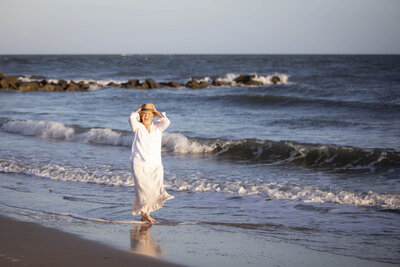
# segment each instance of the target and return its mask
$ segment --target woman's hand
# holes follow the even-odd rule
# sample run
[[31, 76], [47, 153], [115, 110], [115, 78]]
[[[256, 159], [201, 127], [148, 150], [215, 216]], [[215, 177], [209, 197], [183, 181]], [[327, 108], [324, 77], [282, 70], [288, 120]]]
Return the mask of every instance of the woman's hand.
[[141, 107], [135, 111], [135, 113], [139, 113], [142, 109], [142, 107]]
[[157, 116], [161, 118], [165, 117], [155, 108], [155, 105], [154, 107], [154, 112], [156, 115]]

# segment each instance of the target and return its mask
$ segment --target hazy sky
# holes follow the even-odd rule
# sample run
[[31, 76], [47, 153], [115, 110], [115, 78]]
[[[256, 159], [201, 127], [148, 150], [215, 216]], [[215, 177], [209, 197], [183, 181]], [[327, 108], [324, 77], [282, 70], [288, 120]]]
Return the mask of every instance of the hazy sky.
[[373, 53], [400, 54], [400, 0], [215, 0], [53, 0], [0, 0], [0, 54], [62, 54], [101, 53], [241, 53], [285, 54], [302, 53], [369, 54]]

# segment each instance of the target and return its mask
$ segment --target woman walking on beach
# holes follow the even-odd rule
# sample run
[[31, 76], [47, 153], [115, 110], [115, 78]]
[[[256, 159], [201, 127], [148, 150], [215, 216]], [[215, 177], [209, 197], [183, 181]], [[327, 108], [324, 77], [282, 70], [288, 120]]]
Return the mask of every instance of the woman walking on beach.
[[[161, 159], [161, 144], [162, 132], [171, 124], [165, 113], [161, 114], [152, 103], [148, 103], [142, 105], [139, 109], [135, 111], [130, 115], [129, 120], [134, 136], [132, 147], [131, 161], [135, 185], [135, 191], [132, 214], [136, 216], [141, 213], [142, 217], [141, 221], [146, 221], [151, 223], [157, 221], [150, 216], [150, 212], [160, 209], [166, 200], [174, 198], [165, 191], [163, 185], [163, 167]], [[160, 119], [154, 123], [152, 122], [157, 115]]]

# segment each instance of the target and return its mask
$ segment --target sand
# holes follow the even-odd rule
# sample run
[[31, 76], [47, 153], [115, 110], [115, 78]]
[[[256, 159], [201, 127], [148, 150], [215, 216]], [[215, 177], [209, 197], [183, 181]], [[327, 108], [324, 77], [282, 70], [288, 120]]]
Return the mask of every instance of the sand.
[[83, 239], [71, 234], [48, 228], [33, 223], [17, 221], [0, 215], [0, 266], [103, 266], [180, 266], [178, 265], [126, 251], [115, 249], [102, 244]]
[[[284, 267], [294, 266], [355, 267], [398, 266], [393, 264], [361, 259], [353, 257], [308, 249], [304, 247], [281, 241], [268, 241], [261, 238], [255, 238], [242, 231], [237, 232], [229, 231], [221, 227], [210, 227], [199, 225], [181, 225], [177, 226], [156, 224], [146, 230], [140, 225], [119, 225], [90, 222], [83, 223], [78, 220], [70, 220], [64, 217], [53, 216], [47, 217], [45, 226], [56, 227], [64, 232], [29, 222], [17, 221], [0, 215], [0, 266], [178, 266], [168, 262], [196, 267], [211, 266], [228, 266], [232, 267], [253, 266], [277, 266]], [[35, 221], [33, 211], [22, 216], [12, 217], [21, 220]], [[80, 235], [95, 241], [89, 241], [76, 236], [76, 232]], [[104, 242], [112, 240], [119, 242], [106, 242], [110, 247], [97, 242]], [[130, 238], [129, 244], [122, 241]], [[41, 213], [39, 221], [44, 219]], [[2, 214], [13, 215], [3, 212]]]

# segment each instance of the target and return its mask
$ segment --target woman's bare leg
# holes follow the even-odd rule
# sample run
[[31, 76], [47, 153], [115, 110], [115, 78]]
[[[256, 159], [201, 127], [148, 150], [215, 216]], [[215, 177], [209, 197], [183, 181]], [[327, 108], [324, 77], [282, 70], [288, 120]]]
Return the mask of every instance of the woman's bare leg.
[[144, 211], [141, 212], [142, 216], [141, 220], [144, 221], [150, 222], [151, 223], [156, 221], [156, 219], [150, 217], [150, 213], [148, 212], [142, 212]]

